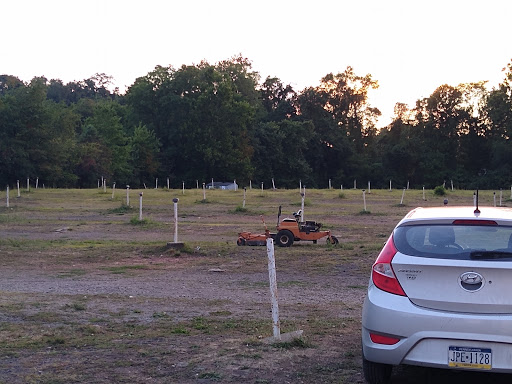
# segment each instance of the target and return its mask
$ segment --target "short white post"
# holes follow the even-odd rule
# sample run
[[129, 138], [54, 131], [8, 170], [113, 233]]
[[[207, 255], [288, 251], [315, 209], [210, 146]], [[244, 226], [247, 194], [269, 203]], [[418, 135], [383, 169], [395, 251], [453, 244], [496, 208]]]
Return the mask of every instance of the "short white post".
[[196, 182], [196, 189], [199, 189], [199, 184], [197, 179]]
[[363, 197], [364, 210], [366, 213], [367, 208], [366, 210], [366, 196], [365, 198], [366, 191], [363, 189], [362, 191]]
[[103, 182], [103, 188], [105, 194], [107, 192], [106, 181], [108, 180], [104, 179]]
[[130, 205], [129, 198], [129, 191], [130, 187], [128, 184], [126, 187], [126, 204], [129, 208]]
[[36, 183], [35, 188], [38, 189], [38, 177], [36, 177]]
[[392, 181], [390, 178], [389, 185], [389, 191], [392, 191]]
[[235, 190], [236, 192], [238, 188], [237, 189], [236, 179], [234, 179], [234, 183], [233, 181]]
[[332, 188], [331, 179], [329, 179], [328, 186], [329, 186], [329, 190], [333, 189]]
[[451, 179], [451, 190], [454, 191], [453, 179], [452, 181]]
[[405, 194], [406, 188], [404, 188], [403, 191], [401, 199], [400, 205], [403, 205], [404, 196]]
[[186, 194], [185, 193], [185, 184], [183, 180], [182, 185], [182, 195]]
[[306, 193], [306, 185], [303, 186], [303, 191], [302, 192], [304, 195], [305, 197]]
[[[302, 182], [303, 181], [299, 180], [299, 192], [302, 192]], [[511, 186], [511, 190], [512, 192], [512, 188]], [[512, 197], [512, 193], [511, 191], [511, 195]]]
[[97, 187], [99, 190], [100, 186], [100, 179], [98, 179], [97, 182]]
[[343, 187], [342, 183], [340, 187], [341, 191], [343, 191]]
[[[252, 190], [252, 180], [250, 180], [250, 190]], [[511, 188], [511, 197], [512, 195], [512, 186]]]
[[145, 183], [143, 183], [144, 189], [147, 189], [147, 187]]
[[206, 192], [205, 183], [203, 183], [203, 201], [207, 200], [206, 199]]
[[372, 193], [371, 192], [371, 183], [372, 182], [368, 181], [368, 194]]
[[243, 208], [245, 208], [246, 202], [246, 187], [244, 187], [243, 202]]
[[354, 187], [352, 188], [356, 189], [356, 179], [354, 179]]
[[304, 208], [305, 192], [305, 186], [304, 188], [304, 192], [301, 193], [301, 216], [300, 221], [303, 222], [304, 222]]
[[473, 206], [476, 207], [476, 194], [474, 191], [473, 198]]
[[274, 178], [272, 178], [272, 189], [275, 190], [276, 189], [275, 186]]
[[409, 181], [407, 181], [407, 190], [409, 190]]
[[114, 181], [112, 189], [112, 199], [114, 199], [115, 189], [116, 184]]
[[143, 196], [143, 192], [140, 192], [139, 197], [139, 221], [142, 221], [142, 206]]
[[262, 181], [261, 185], [261, 189], [263, 193], [264, 188], [264, 184]]
[[278, 298], [277, 286], [276, 269], [274, 251], [274, 245], [272, 237], [268, 237], [266, 241], [267, 249], [269, 278], [271, 301], [272, 320], [273, 326], [273, 335], [277, 340], [281, 340], [279, 315]]
[[30, 180], [31, 179], [27, 178], [27, 192], [29, 192], [30, 188]]
[[177, 243], [178, 241], [178, 203], [179, 199], [177, 198], [173, 198], [174, 208], [174, 243]]
[[423, 200], [425, 201], [426, 200], [425, 195], [425, 188], [423, 185]]
[[211, 188], [214, 189], [214, 180], [212, 177], [211, 182]]
[[17, 181], [17, 196], [19, 199], [20, 195], [20, 183], [18, 179]]
[[169, 191], [170, 187], [170, 181], [168, 177], [167, 179], [167, 188]]
[[7, 186], [6, 191], [6, 207], [9, 208], [9, 186]]
[[155, 189], [158, 189], [158, 178], [156, 178], [155, 181]]

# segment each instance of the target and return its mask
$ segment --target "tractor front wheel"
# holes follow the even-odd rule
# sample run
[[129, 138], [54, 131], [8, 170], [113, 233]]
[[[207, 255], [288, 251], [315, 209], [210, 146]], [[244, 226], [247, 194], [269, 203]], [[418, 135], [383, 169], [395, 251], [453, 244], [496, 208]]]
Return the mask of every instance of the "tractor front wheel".
[[275, 239], [278, 246], [283, 247], [289, 247], [293, 244], [294, 238], [294, 237], [291, 231], [287, 230], [281, 230], [276, 234]]
[[327, 244], [335, 245], [339, 244], [339, 241], [335, 236], [331, 235], [330, 238], [328, 236], [327, 240]]

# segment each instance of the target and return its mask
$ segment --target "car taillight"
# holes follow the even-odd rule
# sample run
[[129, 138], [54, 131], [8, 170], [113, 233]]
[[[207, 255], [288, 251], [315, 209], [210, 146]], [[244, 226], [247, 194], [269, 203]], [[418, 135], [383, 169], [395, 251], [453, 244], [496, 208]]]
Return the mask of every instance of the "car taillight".
[[385, 336], [373, 333], [370, 332], [370, 337], [373, 343], [380, 344], [389, 345], [393, 345], [399, 342], [401, 340], [398, 338], [386, 336]]
[[406, 295], [397, 279], [391, 266], [391, 262], [397, 251], [394, 245], [392, 234], [381, 251], [374, 264], [372, 270], [372, 279], [374, 284], [380, 289], [390, 293], [402, 296], [406, 296]]

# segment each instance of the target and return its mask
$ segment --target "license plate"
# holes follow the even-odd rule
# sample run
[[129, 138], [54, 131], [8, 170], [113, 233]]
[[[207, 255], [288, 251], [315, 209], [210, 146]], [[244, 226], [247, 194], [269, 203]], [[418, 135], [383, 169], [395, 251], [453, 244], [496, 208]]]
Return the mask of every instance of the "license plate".
[[464, 368], [488, 370], [492, 368], [492, 349], [480, 348], [464, 347], [450, 346], [448, 352], [448, 366], [456, 368]]

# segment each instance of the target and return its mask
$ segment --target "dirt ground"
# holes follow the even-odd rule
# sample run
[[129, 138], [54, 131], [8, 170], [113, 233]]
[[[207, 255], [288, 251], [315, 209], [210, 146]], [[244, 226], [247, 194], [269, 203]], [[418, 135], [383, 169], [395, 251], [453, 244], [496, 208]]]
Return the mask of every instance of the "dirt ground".
[[[138, 209], [119, 210], [121, 201], [96, 191], [39, 191], [25, 194], [12, 207], [0, 209], [0, 383], [363, 383], [360, 346], [360, 315], [371, 265], [397, 220], [414, 206], [439, 204], [438, 200], [423, 201], [419, 191], [406, 204], [397, 205], [401, 194], [381, 191], [369, 198], [369, 212], [363, 212], [358, 193], [312, 192], [306, 208], [310, 219], [321, 221], [340, 239], [340, 246], [334, 247], [324, 244], [298, 243], [289, 248], [275, 248], [281, 333], [303, 330], [303, 337], [289, 342], [267, 342], [272, 333], [268, 267], [266, 247], [237, 247], [236, 238], [240, 230], [262, 231], [261, 215], [274, 227], [276, 206], [288, 203], [288, 211], [297, 210], [297, 197], [291, 192], [256, 195], [246, 211], [236, 209], [240, 203], [238, 195], [221, 195], [219, 191], [205, 203], [199, 195], [180, 196], [179, 239], [186, 247], [178, 251], [166, 246], [173, 238], [174, 226], [169, 192], [145, 191], [147, 222], [137, 223]], [[393, 372], [392, 383], [505, 381], [504, 376], [401, 367]], [[469, 196], [451, 196], [462, 201]]]

